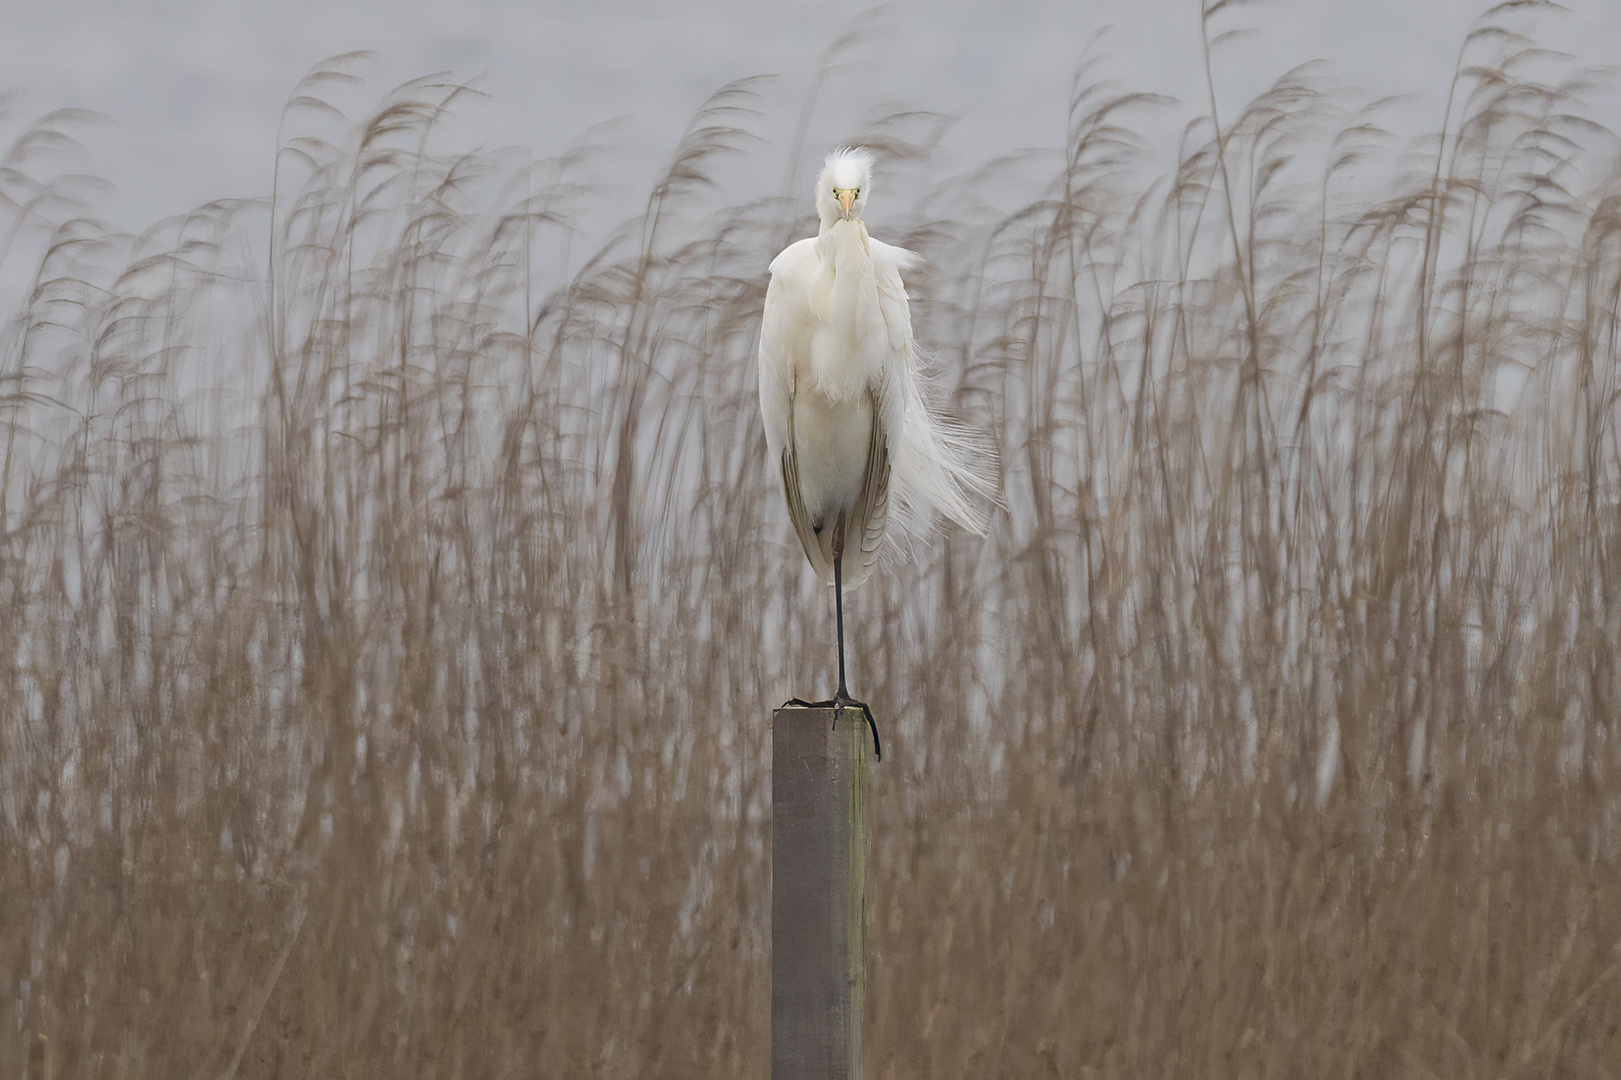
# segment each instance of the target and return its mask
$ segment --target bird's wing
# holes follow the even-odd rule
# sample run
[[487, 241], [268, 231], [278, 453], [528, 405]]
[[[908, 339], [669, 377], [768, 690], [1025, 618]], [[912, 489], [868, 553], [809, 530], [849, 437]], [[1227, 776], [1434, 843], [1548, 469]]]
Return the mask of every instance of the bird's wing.
[[851, 575], [852, 584], [859, 582], [865, 571], [877, 563], [886, 526], [890, 485], [890, 441], [887, 425], [884, 421], [884, 400], [882, 386], [875, 384], [868, 386], [874, 421], [871, 426], [865, 472], [852, 517], [860, 534], [852, 537], [859, 545], [856, 573]]
[[879, 307], [888, 335], [888, 342], [880, 400], [882, 416], [891, 438], [898, 439], [905, 423], [906, 388], [915, 378], [914, 346], [908, 299], [901, 272], [921, 264], [922, 258], [911, 251], [869, 239]]
[[793, 394], [793, 372], [799, 358], [794, 353], [808, 338], [804, 328], [810, 313], [804, 298], [808, 292], [807, 280], [814, 270], [815, 253], [813, 238], [795, 243], [780, 253], [770, 266], [771, 277], [763, 309], [759, 363], [760, 397], [770, 459], [778, 460], [785, 446], [793, 446], [790, 434]]
[[869, 246], [879, 298], [880, 310], [889, 333], [890, 353], [893, 358], [909, 358], [913, 341], [908, 300], [902, 276], [903, 271], [914, 269], [922, 264], [922, 257], [913, 252], [869, 238]]
[[824, 576], [825, 572], [818, 539], [801, 495], [796, 447], [793, 435], [792, 412], [791, 407], [788, 414], [789, 420], [785, 442], [780, 451], [779, 457], [782, 482], [791, 521], [808, 559], [819, 576]]
[[912, 252], [867, 237], [867, 249], [871, 258], [878, 305], [887, 337], [882, 369], [868, 383], [873, 419], [866, 470], [851, 524], [859, 531], [859, 556], [852, 579], [857, 581], [877, 562], [889, 515], [893, 454], [904, 429], [906, 400], [905, 381], [911, 378], [910, 361], [913, 345], [909, 306], [901, 271], [922, 261]]
[[975, 534], [983, 534], [987, 521], [981, 502], [994, 501], [994, 451], [980, 435], [931, 409], [922, 362], [914, 344], [902, 272], [920, 266], [923, 260], [913, 252], [876, 241], [869, 242], [883, 316], [891, 338], [887, 357], [884, 414], [891, 446], [893, 512], [903, 532], [912, 536], [925, 535], [937, 514], [947, 516]]
[[794, 370], [803, 364], [813, 316], [807, 300], [819, 264], [812, 237], [788, 246], [773, 261], [763, 312], [759, 358], [760, 398], [770, 460], [778, 463], [783, 491], [792, 522], [806, 554], [819, 576], [831, 574], [831, 564], [824, 565], [818, 541], [802, 498], [793, 432]]

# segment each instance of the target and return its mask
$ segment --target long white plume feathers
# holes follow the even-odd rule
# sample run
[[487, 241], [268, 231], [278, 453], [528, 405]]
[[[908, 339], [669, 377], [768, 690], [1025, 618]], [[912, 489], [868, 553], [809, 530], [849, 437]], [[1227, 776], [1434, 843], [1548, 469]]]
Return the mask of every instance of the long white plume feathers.
[[996, 451], [987, 435], [943, 414], [941, 396], [927, 359], [913, 346], [912, 362], [901, 369], [898, 389], [904, 400], [904, 416], [900, 437], [891, 459], [891, 496], [897, 523], [909, 538], [922, 539], [933, 533], [942, 515], [976, 535], [984, 535], [988, 524], [988, 507], [996, 505]]

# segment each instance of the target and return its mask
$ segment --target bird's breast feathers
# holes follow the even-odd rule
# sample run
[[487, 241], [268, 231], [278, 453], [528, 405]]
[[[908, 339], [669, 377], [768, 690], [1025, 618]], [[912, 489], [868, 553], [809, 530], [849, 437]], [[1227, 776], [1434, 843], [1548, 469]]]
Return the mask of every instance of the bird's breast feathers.
[[776, 359], [790, 387], [813, 390], [834, 402], [847, 400], [887, 381], [890, 366], [910, 354], [912, 340], [908, 303], [901, 272], [922, 262], [914, 253], [869, 238], [862, 222], [852, 221], [788, 246], [773, 260], [765, 310], [764, 340], [776, 343]]

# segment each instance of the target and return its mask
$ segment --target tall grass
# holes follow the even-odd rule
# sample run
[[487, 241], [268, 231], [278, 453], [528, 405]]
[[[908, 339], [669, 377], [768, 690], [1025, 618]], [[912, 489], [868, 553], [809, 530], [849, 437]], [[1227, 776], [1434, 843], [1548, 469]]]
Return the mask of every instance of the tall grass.
[[[706, 184], [741, 154], [774, 154], [747, 82], [722, 88], [695, 119], [640, 218], [583, 261], [567, 232], [589, 164], [441, 152], [459, 85], [408, 83], [351, 123], [332, 104], [355, 91], [339, 57], [294, 93], [268, 200], [211, 204], [132, 238], [69, 211], [78, 181], [39, 173], [68, 118], [25, 132], [1, 176], [12, 279], [28, 278], [0, 357], [0, 1075], [36, 1077], [427, 1075], [760, 1076], [769, 1066], [769, 707], [832, 685], [831, 613], [802, 564], [762, 449], [752, 364], [767, 263], [786, 238], [812, 230], [808, 199], [717, 206]], [[995, 176], [932, 178], [904, 115], [867, 134], [892, 162], [873, 230], [929, 257], [913, 314], [965, 416], [1000, 439], [1007, 510], [987, 540], [947, 534], [852, 597], [854, 677], [893, 735], [872, 787], [870, 1068], [876, 1076], [1608, 1076], [1621, 1056], [1620, 449], [1615, 421], [1621, 294], [1621, 185], [1614, 137], [1583, 109], [1591, 78], [1513, 33], [1507, 4], [1465, 41], [1443, 131], [1402, 145], [1311, 68], [1292, 71], [1235, 117], [1194, 118], [1173, 168], [1151, 185], [1133, 124], [1160, 102], [1078, 77], [1066, 149], [1042, 199], [1004, 216], [979, 198]]]

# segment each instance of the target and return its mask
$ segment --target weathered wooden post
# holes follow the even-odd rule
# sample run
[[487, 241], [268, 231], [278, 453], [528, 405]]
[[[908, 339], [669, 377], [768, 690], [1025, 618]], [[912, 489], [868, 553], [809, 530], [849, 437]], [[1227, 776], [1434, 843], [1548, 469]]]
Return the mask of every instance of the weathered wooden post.
[[858, 710], [844, 710], [835, 726], [832, 708], [785, 707], [772, 714], [772, 1030], [771, 1073], [773, 1080], [855, 1080], [862, 1078], [863, 1028], [865, 1001], [865, 885], [868, 836], [866, 768], [871, 746], [866, 722]]

